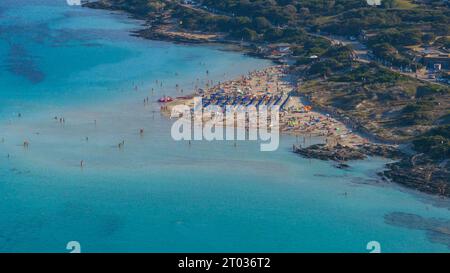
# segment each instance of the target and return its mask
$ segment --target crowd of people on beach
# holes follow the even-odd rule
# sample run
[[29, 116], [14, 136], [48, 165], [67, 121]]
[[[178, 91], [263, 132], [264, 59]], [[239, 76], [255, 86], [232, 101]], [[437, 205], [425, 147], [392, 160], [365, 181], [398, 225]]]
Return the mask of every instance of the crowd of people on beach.
[[[280, 106], [280, 123], [281, 131], [288, 134], [303, 135], [318, 137], [322, 137], [327, 144], [331, 146], [339, 144], [347, 146], [352, 146], [362, 144], [368, 141], [356, 134], [343, 123], [329, 115], [314, 111], [313, 106], [303, 103], [301, 98], [295, 92], [297, 87], [289, 75], [288, 66], [278, 65], [261, 70], [253, 71], [236, 79], [219, 83], [209, 88], [195, 90], [195, 96], [202, 96], [203, 109], [212, 106], [219, 106], [224, 112], [227, 105], [238, 109], [242, 107], [254, 106], [258, 108], [261, 106]], [[193, 106], [191, 97], [187, 98], [184, 97], [168, 104], [163, 104], [162, 111], [170, 111], [173, 106], [181, 103], [187, 105]]]
[[[282, 132], [289, 134], [318, 137], [322, 137], [325, 143], [331, 146], [339, 144], [346, 146], [353, 146], [368, 142], [367, 140], [351, 131], [345, 124], [335, 119], [328, 114], [323, 114], [319, 112], [315, 112], [312, 106], [302, 103], [302, 100], [295, 93], [296, 88], [295, 83], [291, 80], [286, 66], [279, 65], [269, 67], [263, 70], [253, 71], [236, 79], [223, 82], [213, 85], [213, 82], [208, 80], [205, 85], [205, 89], [198, 88], [200, 80], [198, 78], [195, 87], [195, 95], [202, 97], [204, 107], [212, 105], [225, 107], [230, 105], [234, 107], [249, 106], [254, 106], [257, 108], [261, 106], [278, 106], [281, 112], [280, 121], [280, 127]], [[162, 111], [170, 111], [171, 107], [178, 104], [182, 101], [186, 105], [186, 100], [191, 100], [194, 96], [185, 96], [159, 103]], [[66, 123], [65, 117], [55, 116], [53, 119], [63, 125]], [[121, 140], [117, 145], [118, 150], [122, 150], [125, 145], [125, 140]], [[150, 99], [147, 95], [143, 100], [145, 106], [151, 105]], [[29, 140], [24, 140], [22, 144], [25, 149], [29, 148], [30, 144]], [[140, 136], [144, 136], [144, 128], [139, 128], [138, 132]], [[163, 87], [163, 82], [157, 80], [156, 83], [159, 87]], [[133, 83], [134, 90], [138, 91], [138, 85]], [[84, 167], [85, 163], [82, 159], [79, 167]], [[178, 92], [180, 92], [180, 87], [177, 83], [176, 87]], [[85, 141], [89, 142], [89, 137], [85, 137]], [[20, 119], [23, 115], [19, 113], [18, 116]], [[2, 137], [1, 144], [6, 140]], [[154, 94], [154, 87], [150, 93]], [[95, 127], [98, 120], [94, 120]], [[205, 74], [209, 74], [208, 70]]]

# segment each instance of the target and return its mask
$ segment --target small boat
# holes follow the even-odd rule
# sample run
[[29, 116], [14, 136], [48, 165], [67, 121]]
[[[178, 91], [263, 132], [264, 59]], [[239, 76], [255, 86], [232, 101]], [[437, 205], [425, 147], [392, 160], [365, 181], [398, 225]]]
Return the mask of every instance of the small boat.
[[173, 100], [173, 98], [169, 96], [165, 96], [161, 98], [158, 100], [158, 102], [163, 103], [172, 102]]

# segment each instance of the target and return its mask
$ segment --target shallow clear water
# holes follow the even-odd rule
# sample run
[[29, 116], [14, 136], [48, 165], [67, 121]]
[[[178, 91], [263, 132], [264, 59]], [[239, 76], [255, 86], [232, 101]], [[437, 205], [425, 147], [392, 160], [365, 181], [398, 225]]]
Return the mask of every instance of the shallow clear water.
[[[375, 173], [383, 168], [385, 160], [373, 159], [351, 163], [351, 170], [338, 170], [332, 163], [300, 158], [289, 151], [296, 138], [284, 136], [277, 152], [261, 153], [259, 143], [238, 142], [237, 147], [231, 142], [174, 142], [170, 136], [171, 121], [159, 115], [157, 103], [145, 106], [141, 103], [147, 95], [153, 101], [165, 94], [176, 96], [183, 95], [174, 87], [177, 83], [188, 93], [195, 84], [203, 85], [206, 80], [222, 81], [254, 69], [270, 65], [267, 61], [254, 59], [216, 47], [175, 45], [169, 43], [149, 41], [131, 37], [128, 32], [139, 27], [139, 23], [122, 15], [67, 6], [63, 0], [20, 1], [4, 0], [0, 3], [0, 137], [3, 141], [0, 145], [0, 244], [1, 252], [66, 252], [66, 242], [74, 240], [79, 241], [84, 252], [183, 252], [310, 252], [366, 252], [367, 241], [378, 240], [385, 252], [449, 252], [449, 238], [430, 227], [405, 226], [404, 218], [391, 218], [401, 212], [421, 216], [422, 221], [445, 224], [450, 218], [449, 206], [446, 200], [411, 192], [393, 185], [379, 182]], [[118, 150], [116, 144], [126, 140], [125, 149]], [[55, 120], [54, 116], [66, 118], [65, 125]], [[27, 150], [21, 146], [24, 140], [31, 142]], [[138, 132], [140, 128], [146, 129], [142, 137]], [[155, 80], [163, 81], [162, 88]], [[86, 166], [80, 168], [81, 159]]]

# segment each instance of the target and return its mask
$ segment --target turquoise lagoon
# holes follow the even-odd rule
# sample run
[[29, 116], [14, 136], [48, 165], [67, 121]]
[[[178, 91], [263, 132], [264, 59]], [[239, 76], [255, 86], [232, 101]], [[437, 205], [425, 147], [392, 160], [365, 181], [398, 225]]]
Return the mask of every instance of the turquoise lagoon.
[[[142, 100], [148, 96], [152, 102], [163, 95], [182, 96], [177, 84], [187, 93], [197, 84], [204, 85], [207, 80], [221, 81], [271, 64], [266, 61], [252, 58], [214, 46], [187, 46], [130, 37], [130, 32], [142, 24], [121, 14], [69, 6], [62, 0], [1, 0], [0, 6], [0, 145], [0, 252], [67, 252], [66, 245], [68, 241], [79, 241], [83, 252], [365, 252], [368, 241], [379, 241], [384, 252], [449, 252], [449, 236], [437, 232], [434, 227], [447, 227], [450, 216], [448, 201], [410, 191], [388, 183], [380, 182], [376, 175], [387, 161], [377, 158], [351, 163], [351, 170], [339, 170], [331, 163], [301, 158], [291, 153], [291, 146], [298, 140], [288, 136], [282, 136], [280, 147], [276, 152], [260, 152], [259, 143], [239, 142], [235, 148], [233, 142], [174, 142], [170, 136], [171, 121], [161, 116], [157, 103], [145, 106]], [[125, 139], [125, 148], [119, 151], [116, 144]], [[24, 140], [31, 142], [28, 150], [21, 147]], [[144, 136], [139, 135], [139, 128], [145, 128]], [[55, 119], [65, 117], [65, 125]]]

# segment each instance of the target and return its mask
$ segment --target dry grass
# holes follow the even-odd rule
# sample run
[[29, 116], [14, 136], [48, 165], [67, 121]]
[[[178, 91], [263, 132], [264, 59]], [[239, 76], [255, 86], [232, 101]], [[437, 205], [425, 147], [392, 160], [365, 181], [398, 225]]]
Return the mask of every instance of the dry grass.
[[414, 1], [410, 0], [396, 0], [396, 2], [398, 6], [398, 8], [403, 9], [412, 9], [417, 7], [417, 5], [412, 2]]

